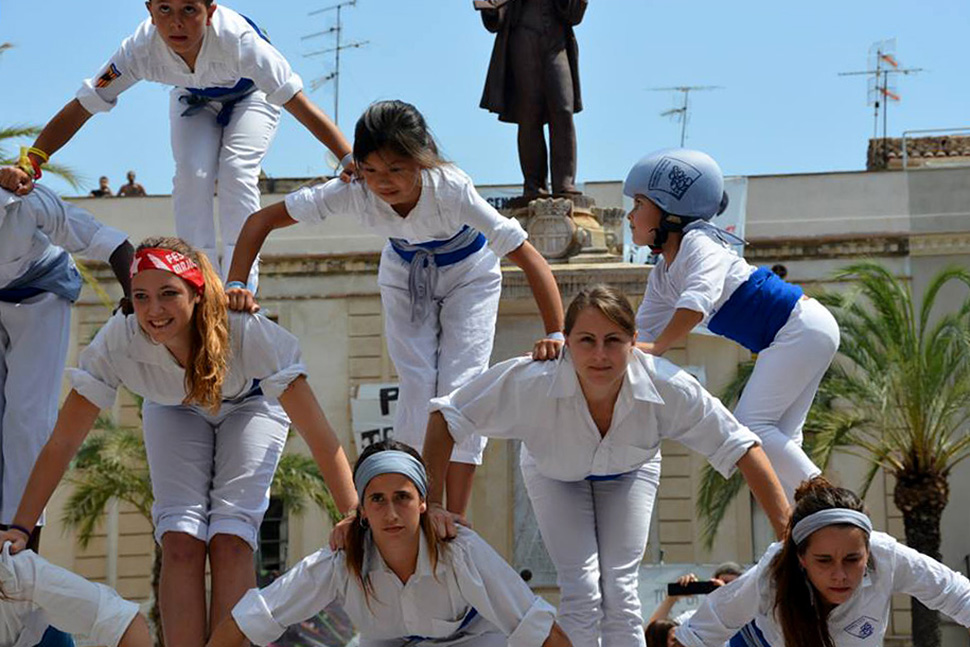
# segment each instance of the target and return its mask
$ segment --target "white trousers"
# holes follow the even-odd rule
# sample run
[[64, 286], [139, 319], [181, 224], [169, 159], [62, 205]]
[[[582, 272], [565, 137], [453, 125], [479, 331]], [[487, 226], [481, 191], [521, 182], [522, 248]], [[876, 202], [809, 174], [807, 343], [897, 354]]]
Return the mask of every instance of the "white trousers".
[[645, 549], [661, 471], [659, 456], [637, 469], [613, 480], [593, 481], [558, 481], [539, 474], [530, 456], [523, 450], [521, 469], [545, 547], [556, 568], [561, 597], [557, 620], [575, 647], [644, 647], [645, 642], [638, 590], [638, 572]]
[[143, 426], [154, 497], [152, 513], [156, 539], [159, 543], [166, 532], [182, 532], [207, 542], [219, 533], [239, 536], [255, 550], [258, 544], [258, 531], [269, 502], [270, 486], [285, 444], [290, 421], [278, 402], [253, 395], [238, 403], [224, 403], [218, 414], [213, 415], [195, 406], [165, 406], [145, 400], [143, 407]]
[[838, 325], [831, 313], [815, 299], [801, 299], [796, 304], [786, 324], [782, 327], [769, 347], [759, 353], [753, 371], [734, 412], [738, 420], [748, 427], [762, 439], [764, 449], [790, 500], [800, 483], [821, 473], [801, 448], [803, 426], [821, 380], [838, 350], [840, 338]]
[[[384, 312], [386, 340], [389, 354], [398, 374], [400, 387], [394, 426], [394, 438], [422, 451], [429, 415], [429, 400], [450, 393], [487, 369], [493, 344], [501, 287], [501, 275], [498, 258], [486, 247], [457, 263], [439, 269], [432, 312], [425, 321], [412, 324], [410, 318], [409, 265], [387, 244], [382, 255], [378, 279]], [[473, 435], [456, 446], [451, 461], [480, 465], [486, 441], [483, 437]]]
[[[36, 459], [49, 438], [57, 418], [58, 405], [70, 334], [71, 302], [53, 293], [44, 293], [19, 303], [0, 303], [0, 412], [0, 440], [2, 444], [2, 459], [0, 463], [0, 523], [12, 523]], [[38, 523], [43, 526], [43, 515]]]
[[[242, 99], [235, 107], [228, 125], [222, 128], [216, 121], [216, 115], [221, 108], [221, 102], [212, 102], [199, 112], [186, 118], [180, 115], [188, 106], [178, 99], [188, 91], [175, 87], [170, 98], [171, 143], [176, 166], [173, 184], [173, 203], [175, 214], [176, 234], [207, 255], [224, 280], [228, 273], [236, 241], [246, 219], [261, 207], [258, 183], [262, 161], [275, 136], [280, 118], [280, 109], [267, 102], [264, 93], [257, 91]], [[219, 225], [222, 243], [221, 261], [217, 242], [214, 215], [214, 196], [217, 190], [219, 197]], [[254, 288], [258, 278], [258, 258], [251, 271], [250, 282]]]

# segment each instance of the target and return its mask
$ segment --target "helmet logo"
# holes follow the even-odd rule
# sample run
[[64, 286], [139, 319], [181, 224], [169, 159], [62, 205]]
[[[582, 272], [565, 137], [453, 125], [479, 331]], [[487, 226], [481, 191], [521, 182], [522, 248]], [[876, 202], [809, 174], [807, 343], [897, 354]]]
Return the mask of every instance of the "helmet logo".
[[694, 182], [702, 176], [701, 171], [693, 166], [675, 158], [665, 156], [658, 162], [650, 176], [648, 187], [649, 191], [658, 191], [670, 194], [677, 200], [681, 200]]

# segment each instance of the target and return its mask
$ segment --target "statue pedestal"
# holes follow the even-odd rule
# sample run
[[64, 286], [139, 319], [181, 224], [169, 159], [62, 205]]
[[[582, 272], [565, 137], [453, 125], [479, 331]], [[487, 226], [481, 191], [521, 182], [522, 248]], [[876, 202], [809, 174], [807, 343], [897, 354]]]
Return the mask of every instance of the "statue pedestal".
[[589, 196], [577, 194], [534, 199], [518, 198], [510, 201], [509, 208], [503, 210], [504, 215], [517, 218], [529, 234], [529, 240], [550, 263], [606, 263], [619, 261], [622, 254], [622, 227], [625, 214], [623, 209], [611, 208], [603, 209], [595, 207], [595, 201]]

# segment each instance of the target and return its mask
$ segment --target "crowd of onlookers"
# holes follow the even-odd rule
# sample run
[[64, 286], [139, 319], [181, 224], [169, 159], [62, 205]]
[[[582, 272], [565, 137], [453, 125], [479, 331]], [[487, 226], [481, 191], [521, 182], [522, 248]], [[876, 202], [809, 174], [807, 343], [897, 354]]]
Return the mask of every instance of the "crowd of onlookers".
[[[117, 197], [136, 197], [145, 196], [146, 192], [144, 188], [140, 183], [136, 182], [136, 175], [134, 171], [128, 171], [127, 176], [128, 182], [118, 189]], [[99, 180], [99, 184], [98, 188], [91, 190], [90, 195], [97, 198], [112, 197], [116, 195], [112, 190], [107, 176], [101, 176]]]

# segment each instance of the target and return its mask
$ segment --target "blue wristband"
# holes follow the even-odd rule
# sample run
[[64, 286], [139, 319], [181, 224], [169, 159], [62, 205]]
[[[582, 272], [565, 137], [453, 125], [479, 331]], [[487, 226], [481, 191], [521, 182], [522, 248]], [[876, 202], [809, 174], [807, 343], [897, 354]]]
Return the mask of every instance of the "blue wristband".
[[565, 335], [560, 331], [556, 331], [554, 332], [546, 334], [545, 339], [556, 340], [554, 341], [565, 342]]
[[230, 281], [224, 285], [225, 290], [234, 289], [248, 289], [248, 286], [244, 282], [240, 281]]

